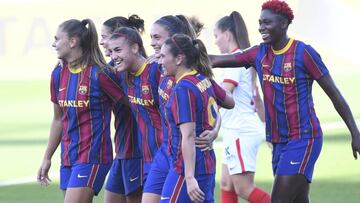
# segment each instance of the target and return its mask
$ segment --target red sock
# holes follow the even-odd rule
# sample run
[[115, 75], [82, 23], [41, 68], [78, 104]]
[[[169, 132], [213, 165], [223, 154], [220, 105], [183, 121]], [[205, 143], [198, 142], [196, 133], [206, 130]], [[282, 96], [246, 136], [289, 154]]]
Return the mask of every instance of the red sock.
[[221, 203], [236, 203], [238, 202], [238, 198], [236, 192], [234, 191], [229, 191], [221, 190]]
[[270, 203], [270, 195], [266, 192], [265, 192], [261, 189], [257, 187], [255, 187], [250, 194], [248, 198], [248, 201], [251, 203]]

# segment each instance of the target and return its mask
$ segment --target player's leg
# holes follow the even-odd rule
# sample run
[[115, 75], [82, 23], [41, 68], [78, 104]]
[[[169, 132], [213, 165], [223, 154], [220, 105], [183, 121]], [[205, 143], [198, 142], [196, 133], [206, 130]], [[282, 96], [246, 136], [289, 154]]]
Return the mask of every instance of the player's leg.
[[109, 190], [105, 189], [104, 196], [104, 203], [126, 203], [126, 197], [123, 195], [118, 193], [107, 191]]
[[[275, 179], [271, 196], [271, 202], [276, 203], [287, 203], [296, 202], [294, 201], [298, 196], [301, 197], [308, 196], [308, 192], [309, 184], [304, 176], [300, 174], [295, 174], [297, 175], [283, 176], [276, 176]], [[305, 203], [309, 202], [308, 199], [304, 199], [303, 203]]]
[[235, 159], [237, 159], [236, 155], [232, 152], [234, 151], [233, 146], [236, 139], [236, 137], [231, 133], [235, 133], [232, 131], [226, 128], [221, 128], [221, 134], [223, 134], [223, 143], [224, 147], [222, 155], [223, 158], [222, 163], [221, 178], [220, 182], [221, 196], [221, 203], [229, 203], [236, 202], [238, 201], [238, 197], [235, 191], [231, 178], [230, 179], [229, 166], [233, 171], [234, 167]]
[[151, 166], [151, 168], [147, 178], [147, 180], [144, 186], [144, 189], [142, 197], [142, 202], [151, 203], [158, 203], [160, 200], [162, 189], [170, 167], [169, 165], [169, 161], [167, 155], [167, 148], [164, 144], [161, 147], [156, 154], [156, 155]]
[[72, 166], [71, 175], [67, 186], [65, 198], [64, 203], [75, 203], [92, 202], [93, 196], [98, 194], [102, 187], [105, 180], [107, 174], [112, 164], [76, 164]]
[[121, 160], [119, 159], [115, 159], [112, 164], [112, 166], [109, 173], [105, 188], [104, 197], [104, 203], [126, 203], [125, 191], [124, 190], [123, 178], [121, 167]]
[[228, 203], [237, 202], [238, 200], [238, 198], [231, 180], [230, 177], [227, 165], [226, 164], [222, 164], [221, 179], [220, 185], [221, 193], [221, 203]]
[[79, 187], [77, 188], [68, 188], [66, 192], [64, 203], [91, 203], [95, 194], [94, 190], [92, 188], [86, 187]]
[[309, 185], [312, 180], [313, 171], [317, 159], [320, 153], [322, 145], [322, 137], [318, 138], [315, 138], [292, 140], [284, 144], [275, 144], [273, 152], [273, 168], [275, 176], [271, 198], [271, 202], [309, 202]]
[[243, 199], [247, 200], [252, 203], [270, 203], [270, 195], [264, 191], [260, 188], [255, 186], [254, 182], [254, 178], [256, 169], [256, 159], [259, 146], [264, 139], [262, 132], [256, 133], [242, 132], [240, 136], [235, 140], [235, 147], [231, 152], [238, 159], [234, 159], [232, 170], [229, 171], [231, 179], [238, 197], [239, 196]]

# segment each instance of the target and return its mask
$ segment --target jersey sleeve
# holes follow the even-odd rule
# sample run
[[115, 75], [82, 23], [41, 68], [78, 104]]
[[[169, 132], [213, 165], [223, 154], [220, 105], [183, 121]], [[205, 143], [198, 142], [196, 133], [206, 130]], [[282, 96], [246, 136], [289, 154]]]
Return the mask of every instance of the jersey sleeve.
[[124, 98], [124, 94], [122, 88], [121, 90], [121, 85], [115, 74], [115, 73], [108, 69], [105, 69], [99, 73], [99, 83], [101, 88], [104, 92], [107, 95], [111, 98], [113, 102], [117, 102]]
[[196, 121], [196, 99], [194, 94], [190, 89], [181, 87], [178, 87], [174, 92], [174, 99], [172, 103], [171, 109], [173, 116], [174, 114], [175, 125], [179, 125], [183, 123], [194, 122]]
[[312, 78], [315, 80], [319, 79], [324, 75], [328, 74], [329, 72], [326, 66], [323, 62], [320, 56], [310, 45], [306, 46], [304, 53], [304, 59], [303, 57], [305, 69], [307, 70], [311, 77]]
[[252, 47], [247, 49], [240, 53], [240, 52], [235, 54], [236, 61], [239, 63], [239, 67], [242, 67], [249, 68], [252, 66], [256, 67], [255, 66], [255, 62], [256, 56], [258, 52], [259, 48], [259, 46], [254, 46]]
[[212, 86], [213, 86], [215, 95], [216, 101], [218, 104], [221, 103], [225, 102], [226, 95], [226, 91], [216, 82], [217, 81], [211, 80]]
[[50, 91], [51, 101], [56, 104], [58, 104], [58, 97], [60, 81], [61, 66], [59, 64], [53, 71], [51, 75], [50, 87]]
[[225, 69], [224, 72], [224, 77], [223, 82], [230, 83], [234, 85], [235, 87], [237, 86], [241, 76], [242, 68], [233, 68], [231, 69]]

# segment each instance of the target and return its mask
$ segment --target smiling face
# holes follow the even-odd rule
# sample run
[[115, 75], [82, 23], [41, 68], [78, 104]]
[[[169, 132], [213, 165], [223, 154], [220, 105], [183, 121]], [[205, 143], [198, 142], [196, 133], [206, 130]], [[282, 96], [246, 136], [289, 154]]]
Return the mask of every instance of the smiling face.
[[131, 68], [135, 61], [137, 56], [138, 56], [138, 50], [139, 50], [135, 43], [133, 46], [129, 44], [125, 37], [120, 37], [115, 39], [111, 39], [107, 41], [108, 47], [109, 53], [110, 51], [110, 56], [116, 66], [123, 70], [131, 70]]
[[159, 56], [161, 48], [167, 38], [170, 37], [170, 34], [168, 30], [163, 26], [159, 24], [155, 23], [154, 23], [151, 28], [150, 33], [151, 41], [151, 45], [153, 48], [155, 52], [155, 55]]
[[178, 59], [175, 57], [173, 55], [170, 51], [170, 46], [165, 44], [161, 47], [160, 54], [159, 64], [161, 64], [163, 68], [163, 74], [167, 76], [172, 76], [176, 75], [177, 69], [178, 71], [178, 67], [177, 63], [179, 63]]
[[55, 40], [52, 45], [55, 49], [58, 55], [58, 58], [66, 61], [68, 59], [71, 52], [72, 51], [73, 43], [66, 33], [62, 31], [63, 30], [59, 28], [55, 36]]
[[263, 40], [265, 43], [269, 43], [273, 45], [276, 44], [283, 39], [286, 35], [287, 26], [287, 21], [282, 17], [277, 14], [272, 12], [271, 10], [266, 9], [261, 11], [261, 13], [259, 21], [259, 31], [261, 35]]

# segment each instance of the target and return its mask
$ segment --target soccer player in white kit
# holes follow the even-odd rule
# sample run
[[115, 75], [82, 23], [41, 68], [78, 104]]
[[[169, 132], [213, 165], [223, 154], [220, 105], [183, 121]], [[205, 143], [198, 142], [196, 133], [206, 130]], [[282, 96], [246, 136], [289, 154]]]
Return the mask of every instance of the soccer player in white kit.
[[[235, 103], [235, 108], [230, 110], [220, 109], [222, 119], [222, 123], [220, 133], [223, 137], [223, 160], [221, 182], [221, 203], [237, 202], [238, 196], [250, 202], [263, 203], [270, 202], [270, 195], [254, 185], [254, 178], [256, 166], [256, 157], [259, 146], [265, 139], [265, 128], [263, 123], [264, 119], [264, 110], [263, 103], [258, 93], [258, 89], [256, 83], [256, 73], [254, 69], [236, 68], [238, 69], [225, 69], [223, 73], [223, 87], [232, 92]], [[230, 16], [226, 16], [222, 18], [217, 22], [214, 30], [215, 42], [222, 54], [239, 52], [243, 49], [250, 47], [246, 26], [239, 12], [233, 11]]]

